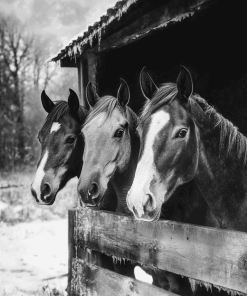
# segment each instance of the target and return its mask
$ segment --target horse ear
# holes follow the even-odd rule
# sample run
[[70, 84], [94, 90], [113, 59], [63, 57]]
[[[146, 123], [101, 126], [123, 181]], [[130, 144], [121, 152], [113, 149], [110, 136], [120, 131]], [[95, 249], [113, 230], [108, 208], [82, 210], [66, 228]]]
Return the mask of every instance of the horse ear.
[[98, 102], [99, 98], [98, 93], [97, 95], [96, 87], [91, 84], [93, 83], [89, 82], [86, 88], [86, 95], [87, 101], [90, 107], [92, 107]]
[[68, 101], [69, 109], [72, 113], [77, 114], [79, 109], [79, 99], [76, 93], [71, 89], [69, 89], [70, 95], [69, 93]]
[[141, 90], [145, 98], [149, 100], [151, 99], [153, 95], [157, 90], [158, 89], [156, 85], [147, 71], [146, 67], [143, 67], [143, 68], [140, 74], [140, 84]]
[[121, 77], [120, 80], [120, 85], [117, 93], [117, 97], [118, 101], [122, 107], [126, 107], [124, 106], [128, 105], [130, 98], [130, 93], [128, 85]]
[[180, 67], [180, 71], [176, 84], [177, 82], [178, 93], [181, 99], [187, 101], [190, 96], [193, 92], [193, 83], [191, 75], [188, 69], [181, 65]]
[[50, 113], [52, 109], [55, 105], [52, 101], [47, 95], [45, 92], [45, 90], [43, 90], [41, 94], [41, 100], [43, 107], [47, 113]]

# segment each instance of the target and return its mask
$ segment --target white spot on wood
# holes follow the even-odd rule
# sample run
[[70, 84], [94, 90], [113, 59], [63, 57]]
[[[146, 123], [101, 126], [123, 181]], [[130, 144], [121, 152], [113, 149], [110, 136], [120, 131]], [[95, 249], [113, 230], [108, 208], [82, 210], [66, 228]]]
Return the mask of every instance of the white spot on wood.
[[57, 122], [54, 122], [52, 125], [50, 132], [50, 134], [53, 132], [55, 132], [59, 130], [61, 126], [61, 124]]
[[[149, 185], [153, 178], [156, 174], [156, 170], [154, 164], [154, 154], [153, 147], [155, 139], [158, 133], [163, 129], [165, 125], [167, 125], [170, 119], [170, 114], [164, 111], [165, 110], [161, 110], [151, 116], [151, 121], [144, 146], [143, 154], [137, 166], [137, 167], [133, 183], [128, 196], [128, 203], [130, 206], [134, 206], [137, 212], [139, 217], [140, 217], [144, 214], [143, 207], [144, 198], [147, 193], [149, 193]], [[140, 193], [143, 195], [140, 197]], [[129, 209], [132, 210], [132, 208]]]
[[136, 266], [134, 269], [134, 274], [136, 279], [143, 282], [150, 284], [154, 283], [153, 282], [153, 277], [144, 271], [140, 266]]
[[49, 154], [47, 150], [46, 150], [35, 175], [34, 182], [33, 180], [32, 187], [36, 192], [38, 200], [41, 201], [41, 184], [45, 174], [44, 169], [45, 166], [47, 161], [48, 157]]

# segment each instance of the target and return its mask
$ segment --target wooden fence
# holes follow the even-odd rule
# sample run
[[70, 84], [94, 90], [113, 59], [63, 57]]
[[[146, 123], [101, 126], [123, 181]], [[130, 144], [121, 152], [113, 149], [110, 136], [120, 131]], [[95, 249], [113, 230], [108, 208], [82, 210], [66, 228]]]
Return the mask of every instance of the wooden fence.
[[126, 295], [176, 295], [160, 288], [132, 279], [102, 268], [102, 263], [98, 252], [117, 257], [126, 259], [152, 267], [172, 272], [189, 278], [192, 286], [199, 281], [208, 287], [212, 285], [233, 293], [247, 294], [247, 233], [197, 226], [164, 220], [153, 223], [135, 221], [133, 217], [86, 208], [82, 208], [69, 212], [69, 281], [68, 290], [70, 296], [89, 295], [109, 296]]

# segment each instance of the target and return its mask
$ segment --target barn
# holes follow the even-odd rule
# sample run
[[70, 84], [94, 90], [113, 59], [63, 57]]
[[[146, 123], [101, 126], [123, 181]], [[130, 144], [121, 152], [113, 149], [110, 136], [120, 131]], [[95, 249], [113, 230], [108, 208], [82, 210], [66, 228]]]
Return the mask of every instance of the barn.
[[85, 32], [76, 38], [52, 58], [51, 61], [60, 62], [61, 67], [77, 67], [79, 91], [82, 102], [85, 105], [85, 87], [89, 81], [97, 85], [98, 93], [102, 95], [116, 93], [120, 77], [126, 80], [130, 87], [131, 95], [131, 106], [136, 112], [143, 100], [139, 85], [139, 74], [143, 66], [147, 67], [157, 85], [167, 81], [175, 81], [181, 64], [186, 66], [191, 71], [194, 81], [195, 92], [199, 94], [218, 109], [223, 115], [239, 127], [240, 131], [246, 134], [246, 123], [247, 102], [246, 98], [247, 62], [246, 56], [247, 40], [245, 30], [247, 23], [243, 1], [236, 2], [219, 0], [180, 0], [166, 1], [154, 0], [150, 1], [138, 0], [118, 1], [113, 8], [109, 8], [104, 16]]
[[[130, 105], [134, 111], [138, 112], [144, 103], [139, 84], [139, 73], [145, 65], [157, 85], [170, 81], [175, 81], [178, 74], [180, 65], [186, 66], [192, 74], [194, 82], [194, 89], [224, 116], [235, 124], [243, 134], [247, 135], [246, 117], [247, 113], [247, 36], [246, 32], [247, 24], [244, 1], [212, 0], [124, 0], [118, 2], [111, 8], [95, 23], [50, 59], [51, 62], [59, 62], [61, 67], [76, 67], [78, 71], [78, 88], [82, 106], [86, 106], [85, 91], [86, 85], [90, 80], [96, 87], [101, 96], [108, 94], [116, 96], [120, 78], [126, 80], [130, 88], [131, 98]], [[247, 234], [163, 221], [154, 223], [146, 229], [145, 223], [137, 222], [131, 218], [114, 214], [101, 213], [87, 209], [70, 211], [70, 257], [69, 290], [72, 295], [172, 295], [144, 285], [134, 280], [100, 269], [95, 250], [113, 256], [138, 262], [189, 277], [192, 285], [198, 282], [211, 289], [212, 285], [233, 293], [247, 294]], [[130, 229], [133, 225], [128, 241], [122, 233]], [[136, 251], [136, 245], [144, 247], [142, 253]], [[121, 228], [122, 232], [112, 231], [111, 225], [115, 225], [117, 230]], [[155, 234], [152, 239], [147, 234], [151, 232]], [[228, 246], [223, 246], [222, 241], [228, 241]], [[145, 247], [141, 240], [146, 236]], [[117, 288], [120, 294], [115, 294]], [[159, 243], [164, 247], [158, 248]]]

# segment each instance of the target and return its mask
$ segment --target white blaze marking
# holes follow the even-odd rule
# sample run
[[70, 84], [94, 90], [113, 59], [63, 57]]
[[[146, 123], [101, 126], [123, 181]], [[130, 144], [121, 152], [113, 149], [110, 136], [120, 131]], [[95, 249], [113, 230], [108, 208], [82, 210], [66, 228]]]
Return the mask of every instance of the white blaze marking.
[[153, 277], [144, 271], [141, 267], [137, 266], [134, 269], [134, 274], [136, 279], [143, 282], [150, 284], [154, 283], [153, 282]]
[[44, 169], [45, 166], [48, 158], [48, 151], [46, 151], [41, 161], [36, 173], [32, 186], [35, 191], [36, 191], [37, 197], [41, 202], [41, 183], [45, 174]]
[[55, 121], [52, 125], [50, 132], [50, 134], [53, 132], [55, 132], [59, 130], [61, 125], [60, 123], [56, 122]]
[[146, 137], [146, 141], [144, 149], [143, 154], [137, 166], [135, 175], [130, 192], [130, 198], [128, 199], [128, 203], [133, 206], [134, 206], [138, 213], [140, 218], [144, 213], [143, 206], [143, 199], [140, 200], [140, 194], [143, 198], [143, 194], [149, 193], [149, 186], [151, 181], [156, 173], [156, 170], [154, 164], [154, 156], [153, 147], [154, 141], [157, 135], [162, 129], [166, 125], [167, 125], [170, 119], [170, 114], [164, 111], [165, 110], [161, 110], [151, 116], [151, 121], [148, 132]]

